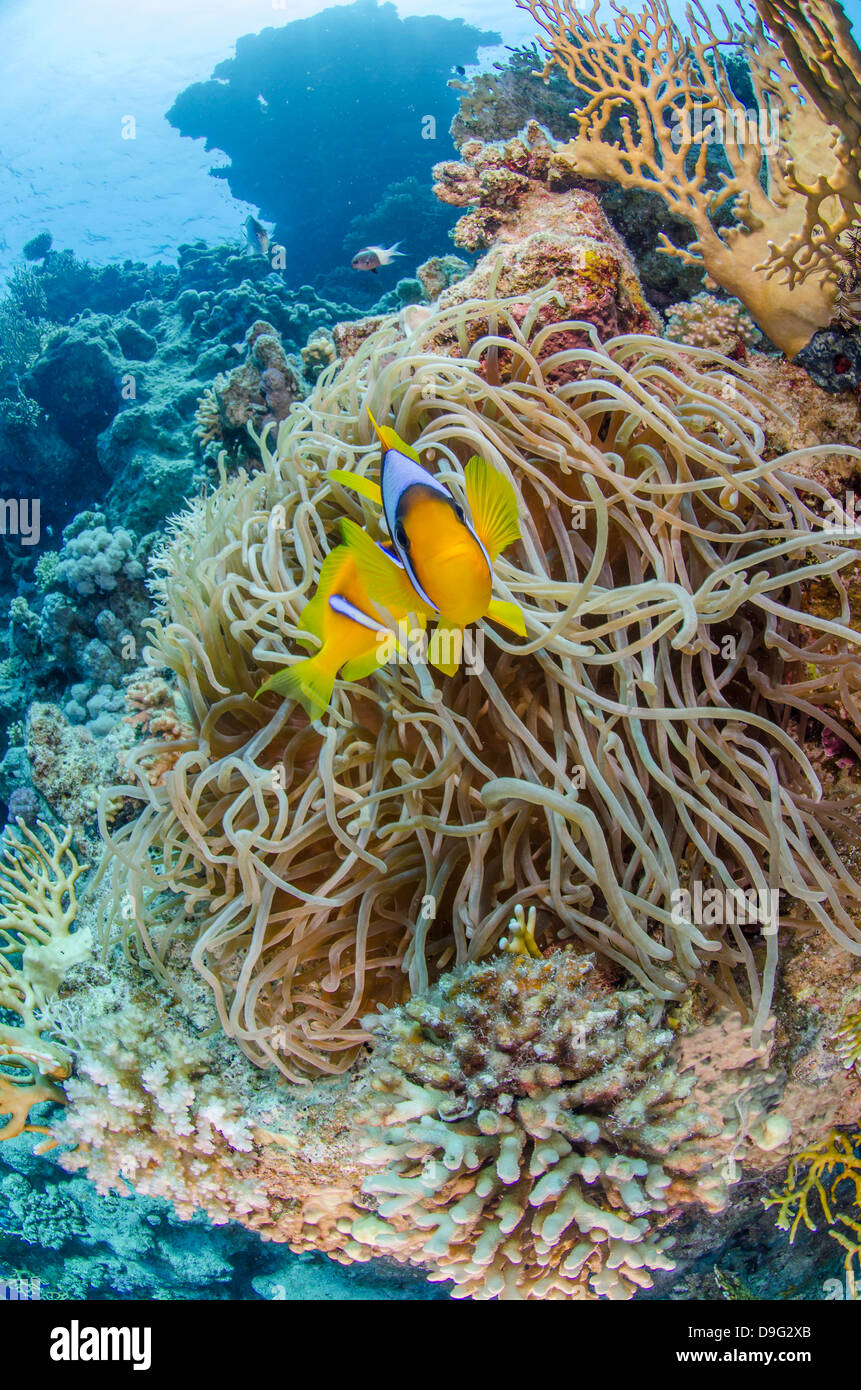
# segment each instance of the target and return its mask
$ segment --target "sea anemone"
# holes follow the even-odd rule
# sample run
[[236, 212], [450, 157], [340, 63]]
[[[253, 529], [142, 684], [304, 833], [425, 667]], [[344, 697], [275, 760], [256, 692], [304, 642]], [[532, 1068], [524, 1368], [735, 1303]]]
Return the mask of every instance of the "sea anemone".
[[[857, 715], [858, 666], [842, 571], [856, 563], [856, 550], [828, 524], [826, 489], [793, 473], [802, 453], [767, 461], [756, 373], [709, 353], [642, 334], [600, 342], [591, 325], [577, 321], [538, 326], [549, 289], [527, 299], [474, 301], [437, 311], [406, 339], [390, 318], [344, 363], [331, 365], [276, 433], [260, 438], [261, 471], [228, 479], [178, 517], [157, 560], [149, 663], [174, 672], [190, 714], [191, 733], [169, 745], [139, 744], [129, 762], [133, 785], [105, 792], [101, 814], [114, 888], [102, 915], [166, 977], [177, 931], [194, 934], [193, 961], [214, 992], [223, 1026], [259, 1065], [276, 1064], [290, 1078], [344, 1070], [367, 1037], [361, 1015], [423, 989], [444, 970], [490, 953], [518, 904], [538, 909], [538, 944], [573, 941], [620, 966], [659, 999], [680, 996], [694, 979], [763, 1026], [770, 1010], [778, 952], [778, 922], [700, 921], [677, 905], [695, 884], [779, 895], [782, 925], [817, 919], [847, 949], [861, 954], [861, 932], [846, 907], [861, 891], [841, 856], [856, 834], [845, 808], [827, 799], [803, 744], [806, 722], [813, 717], [861, 756], [861, 746], [829, 708]], [[339, 682], [330, 709], [313, 725], [297, 705], [254, 693], [272, 671], [299, 657], [297, 623], [345, 515], [375, 529], [376, 509], [326, 475], [335, 468], [377, 477], [380, 458], [366, 407], [419, 449], [424, 462], [461, 495], [464, 464], [479, 453], [515, 485], [524, 538], [496, 563], [496, 592], [524, 608], [526, 640], [482, 626], [483, 660], [441, 679], [420, 664], [391, 664], [363, 683]], [[110, 826], [105, 808], [121, 793], [141, 802], [134, 821]], [[145, 760], [165, 748], [177, 757], [158, 786], [147, 781]], [[833, 606], [804, 611], [805, 582], [815, 577]], [[825, 444], [803, 458], [835, 452]]]

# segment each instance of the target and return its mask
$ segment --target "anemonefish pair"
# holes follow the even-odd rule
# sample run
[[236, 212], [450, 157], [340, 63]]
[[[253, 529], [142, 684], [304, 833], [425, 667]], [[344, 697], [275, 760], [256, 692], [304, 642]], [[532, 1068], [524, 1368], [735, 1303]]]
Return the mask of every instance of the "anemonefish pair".
[[[357, 523], [345, 518], [341, 522], [343, 541], [324, 561], [316, 594], [304, 610], [299, 625], [322, 643], [316, 654], [271, 676], [257, 692], [271, 691], [300, 702], [314, 720], [328, 707], [338, 672], [347, 680], [361, 679], [386, 662], [380, 650], [389, 638], [400, 648], [398, 625], [413, 614], [421, 626], [434, 619], [440, 632], [462, 633], [463, 628], [486, 616], [525, 636], [524, 617], [518, 605], [492, 598], [492, 563], [498, 554], [520, 536], [515, 492], [503, 475], [475, 455], [464, 469], [469, 518], [448, 488], [421, 465], [418, 454], [389, 427], [381, 426], [370, 416], [383, 448], [380, 484], [342, 470], [332, 470], [327, 476], [382, 506], [391, 541], [377, 544]], [[453, 674], [457, 662], [430, 659], [445, 674]]]

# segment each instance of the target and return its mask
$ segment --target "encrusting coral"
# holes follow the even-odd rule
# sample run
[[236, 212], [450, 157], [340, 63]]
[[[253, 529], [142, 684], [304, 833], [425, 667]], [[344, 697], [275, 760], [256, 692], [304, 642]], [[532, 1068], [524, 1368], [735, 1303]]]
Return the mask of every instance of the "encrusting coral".
[[[580, 186], [581, 181], [557, 154], [542, 128], [534, 120], [516, 137], [500, 143], [465, 142], [459, 160], [440, 163], [434, 167], [435, 195], [446, 203], [467, 209], [451, 234], [457, 246], [486, 252], [473, 270], [439, 293], [439, 306], [445, 309], [466, 301], [517, 298], [510, 311], [515, 318], [529, 313], [535, 292], [552, 283], [558, 294], [541, 302], [540, 325], [577, 318], [593, 324], [602, 339], [624, 332], [652, 332], [658, 322], [645, 300], [631, 255], [605, 216], [597, 197]], [[475, 316], [469, 316], [469, 332], [474, 335], [492, 329], [493, 315], [484, 324]], [[569, 335], [553, 344], [557, 350], [578, 340]]]
[[[422, 990], [445, 968], [485, 957], [519, 903], [547, 911], [555, 940], [575, 940], [620, 964], [660, 998], [678, 997], [695, 978], [764, 1028], [773, 996], [780, 930], [813, 919], [858, 955], [861, 933], [847, 908], [861, 893], [844, 857], [856, 834], [840, 803], [827, 799], [798, 732], [813, 717], [861, 754], [861, 746], [832, 710], [856, 717], [857, 636], [847, 624], [842, 572], [856, 564], [855, 548], [823, 525], [827, 489], [793, 474], [794, 455], [766, 462], [756, 374], [697, 349], [631, 333], [602, 345], [588, 323], [537, 325], [548, 290], [529, 301], [478, 301], [437, 311], [406, 341], [390, 319], [337, 368], [329, 368], [272, 439], [261, 438], [261, 470], [229, 479], [179, 517], [159, 558], [149, 664], [174, 671], [194, 732], [177, 744], [146, 740], [130, 755], [128, 785], [106, 791], [100, 820], [114, 889], [103, 919], [165, 976], [172, 942], [191, 932], [193, 964], [213, 989], [223, 1027], [260, 1066], [275, 1064], [290, 1077], [345, 1070], [367, 1036], [361, 1016]], [[467, 458], [478, 452], [512, 480], [519, 498], [523, 542], [496, 566], [499, 589], [525, 610], [525, 642], [480, 628], [481, 660], [436, 686], [423, 664], [392, 664], [364, 683], [339, 682], [331, 708], [312, 726], [298, 706], [255, 694], [267, 674], [297, 655], [298, 621], [345, 515], [370, 526], [367, 503], [326, 475], [332, 467], [375, 476], [380, 460], [365, 407], [397, 428], [457, 492]], [[696, 882], [780, 905], [760, 920], [726, 914], [694, 920], [683, 895]], [[500, 329], [455, 357], [425, 347], [442, 337], [465, 343], [492, 312]], [[815, 578], [835, 599], [829, 618], [801, 608], [802, 585]], [[106, 809], [121, 795], [140, 804], [133, 822], [110, 826]], [[158, 786], [150, 785], [145, 768], [153, 752], [179, 755]], [[552, 350], [558, 336], [590, 346]], [[501, 345], [494, 382], [485, 358]]]
[[[683, 250], [662, 236], [663, 249], [687, 263], [702, 263], [713, 281], [741, 300], [770, 340], [793, 357], [832, 319], [836, 292], [836, 244], [841, 232], [858, 218], [861, 198], [857, 166], [859, 128], [856, 122], [858, 52], [839, 4], [825, 0], [803, 7], [795, 0], [761, 0], [759, 12], [781, 41], [774, 44], [759, 18], [744, 37], [726, 21], [726, 34], [718, 37], [700, 4], [687, 7], [689, 33], [675, 23], [664, 0], [650, 0], [638, 16], [618, 7], [611, 27], [597, 19], [598, 3], [587, 14], [570, 0], [522, 0], [541, 28], [539, 41], [547, 55], [546, 69], [558, 64], [588, 100], [575, 112], [579, 133], [555, 153], [582, 176], [659, 193], [670, 208], [693, 224], [697, 239]], [[742, 53], [757, 109], [744, 111], [723, 54], [729, 49]], [[722, 146], [729, 168], [712, 187], [705, 177], [708, 146], [716, 139]], [[731, 202], [736, 223], [720, 230], [713, 218]], [[826, 60], [815, 59], [824, 34], [830, 35]]]
[[48, 1007], [66, 972], [92, 954], [90, 930], [73, 930], [78, 907], [76, 883], [88, 866], [79, 863], [71, 846], [72, 832], [67, 827], [59, 837], [45, 822], [38, 822], [38, 833], [19, 819], [17, 831], [8, 827], [4, 833], [0, 866], [0, 1121], [0, 1139], [9, 1139], [26, 1130], [48, 1134], [49, 1130], [27, 1123], [30, 1109], [42, 1101], [64, 1099], [54, 1082], [70, 1074], [72, 1053], [57, 1041]]

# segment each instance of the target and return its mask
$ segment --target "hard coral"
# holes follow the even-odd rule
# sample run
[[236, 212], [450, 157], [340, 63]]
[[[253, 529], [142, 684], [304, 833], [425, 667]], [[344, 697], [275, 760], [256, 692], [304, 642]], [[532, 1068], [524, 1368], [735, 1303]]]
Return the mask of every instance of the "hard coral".
[[257, 433], [270, 423], [277, 424], [286, 418], [293, 403], [303, 397], [307, 389], [297, 362], [287, 358], [275, 328], [265, 321], [257, 320], [246, 333], [247, 358], [245, 362], [228, 374], [220, 374], [198, 402], [195, 433], [204, 449], [214, 443], [224, 444], [239, 457], [251, 459], [257, 451], [248, 432], [249, 426]]
[[701, 292], [688, 301], [670, 305], [666, 311], [665, 336], [673, 341], [684, 342], [700, 348], [711, 348], [723, 355], [745, 359], [747, 347], [762, 343], [762, 335], [738, 300], [722, 300], [707, 292]]
[[[554, 1110], [552, 1139], [522, 1131], [520, 1191], [533, 1190], [564, 1164], [563, 1141], [583, 1157], [588, 1144], [557, 1128], [577, 1114], [603, 1127], [612, 1113], [620, 1122], [619, 1140], [600, 1135], [594, 1147], [624, 1153], [648, 1142], [647, 1164], [669, 1171], [661, 1148], [674, 1139], [668, 1121], [690, 1120], [700, 1133], [681, 1140], [683, 1168], [657, 1196], [668, 1208], [635, 1215], [627, 1204], [642, 1179], [576, 1174], [574, 1180], [603, 1219], [650, 1226], [628, 1248], [626, 1260], [647, 1252], [660, 1269], [607, 1269], [592, 1282], [587, 1261], [571, 1295], [590, 1297], [604, 1284], [615, 1295], [655, 1279], [665, 1297], [670, 1275], [666, 1250], [681, 1264], [721, 1250], [727, 1233], [752, 1220], [758, 1184], [786, 1147], [787, 1118], [797, 1125], [796, 1147], [808, 1146], [858, 1112], [858, 1088], [833, 1055], [832, 1043], [849, 973], [846, 954], [821, 931], [789, 940], [783, 986], [795, 1005], [757, 1050], [739, 1016], [713, 1009], [700, 988], [665, 1012], [642, 990], [626, 988], [613, 971], [568, 947], [537, 956], [492, 957], [474, 969], [457, 967], [404, 1008], [369, 1021], [380, 1055], [363, 1056], [350, 1074], [293, 1088], [249, 1063], [220, 1031], [210, 990], [189, 963], [194, 925], [167, 945], [177, 995], [117, 949], [105, 969], [87, 963], [65, 977], [63, 1005], [52, 1012], [81, 1057], [63, 1118], [63, 1137], [78, 1144], [68, 1163], [91, 1174], [102, 1191], [126, 1188], [125, 1172], [172, 1203], [185, 1220], [200, 1209], [220, 1224], [228, 1219], [299, 1252], [322, 1250], [344, 1265], [383, 1257], [426, 1262], [435, 1278], [445, 1279], [452, 1269], [429, 1248], [432, 1234], [459, 1206], [434, 1205], [455, 1171], [429, 1165], [427, 1147], [448, 1138], [454, 1155], [480, 1116], [482, 1164], [457, 1175], [469, 1203], [464, 1224], [467, 1242], [515, 1190], [495, 1170], [509, 1136], [503, 1121], [525, 1114], [533, 1128], [538, 1103]], [[403, 1160], [397, 1145], [368, 1132], [411, 1085], [415, 1092], [394, 1123], [414, 1130], [428, 1170], [428, 1191], [418, 1191], [407, 1174], [407, 1213], [380, 1214]], [[543, 1268], [523, 1263], [509, 1272], [505, 1295], [557, 1295], [558, 1268], [573, 1240], [570, 1226], [549, 1250]], [[548, 1224], [562, 1198], [523, 1211], [520, 1226]], [[523, 1156], [543, 1151], [552, 1162], [544, 1174], [521, 1171]], [[768, 1269], [771, 1296], [796, 1282], [779, 1264]], [[495, 1271], [484, 1265], [476, 1276], [478, 1297], [488, 1297]], [[620, 1085], [645, 1079], [626, 1116]], [[445, 1122], [431, 1109], [425, 1134], [417, 1112], [448, 1100]], [[552, 936], [550, 914], [543, 912], [535, 935], [543, 944]], [[613, 1242], [589, 1237], [595, 1266]], [[481, 1208], [480, 1179], [497, 1184]], [[602, 1205], [617, 1188], [624, 1202], [609, 1211]], [[806, 1007], [796, 973], [802, 956]], [[829, 1081], [822, 1082], [823, 1058], [834, 1066]], [[593, 1090], [599, 1076], [607, 1082], [606, 1096]], [[499, 1114], [498, 1132], [482, 1110]], [[717, 1216], [728, 1189], [734, 1198]], [[694, 1195], [710, 1217], [696, 1213]]]
[[140, 677], [129, 682], [126, 691], [126, 704], [129, 712], [125, 717], [125, 722], [143, 733], [148, 743], [147, 751], [139, 749], [134, 770], [144, 774], [148, 783], [153, 786], [161, 785], [164, 777], [175, 765], [179, 754], [192, 736], [193, 730], [179, 692], [162, 677], [143, 672]]
[[652, 1227], [669, 1209], [695, 1201], [719, 1210], [728, 1195], [705, 1139], [716, 1129], [689, 1098], [695, 1077], [680, 1075], [671, 1032], [660, 1026], [661, 1007], [644, 990], [604, 990], [592, 983], [590, 959], [560, 950], [541, 960], [507, 956], [453, 970], [432, 989], [404, 1006], [366, 1021], [377, 1042], [369, 1079], [375, 1096], [369, 1116], [369, 1163], [387, 1157], [389, 1166], [367, 1179], [362, 1190], [375, 1201], [377, 1214], [358, 1218], [349, 1231], [353, 1240], [385, 1248], [397, 1258], [430, 1264], [432, 1279], [453, 1278], [458, 1297], [630, 1297], [639, 1287], [651, 1287], [650, 1270], [672, 1267]]

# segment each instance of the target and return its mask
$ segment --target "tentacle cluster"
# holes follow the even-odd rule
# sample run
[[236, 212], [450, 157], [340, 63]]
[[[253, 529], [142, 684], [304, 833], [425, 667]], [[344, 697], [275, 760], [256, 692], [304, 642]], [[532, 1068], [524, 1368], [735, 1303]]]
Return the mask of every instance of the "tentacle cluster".
[[[192, 732], [168, 746], [173, 766], [155, 787], [142, 774], [154, 742], [139, 744], [129, 786], [107, 792], [101, 816], [115, 884], [108, 914], [165, 975], [174, 933], [191, 923], [195, 965], [213, 987], [223, 1025], [260, 1065], [276, 1064], [290, 1077], [343, 1070], [366, 1037], [361, 1015], [422, 989], [444, 969], [489, 953], [517, 904], [538, 909], [537, 941], [574, 939], [618, 963], [659, 998], [679, 995], [694, 977], [764, 1021], [770, 1008], [779, 935], [727, 919], [704, 923], [676, 910], [680, 891], [697, 883], [779, 894], [782, 921], [816, 918], [848, 949], [861, 953], [861, 933], [849, 910], [861, 892], [844, 860], [854, 826], [846, 808], [828, 802], [802, 743], [807, 720], [825, 723], [861, 755], [837, 714], [858, 715], [858, 660], [843, 574], [857, 560], [854, 544], [831, 528], [826, 491], [794, 474], [800, 455], [767, 461], [756, 374], [690, 347], [636, 334], [600, 344], [588, 323], [538, 324], [543, 295], [526, 302], [474, 301], [433, 314], [405, 341], [394, 320], [385, 322], [347, 362], [327, 369], [277, 433], [261, 440], [261, 471], [228, 479], [179, 518], [158, 560], [149, 661], [175, 673], [191, 715]], [[254, 693], [274, 668], [306, 654], [294, 644], [298, 620], [345, 514], [374, 529], [374, 507], [326, 476], [334, 467], [376, 476], [380, 457], [366, 409], [392, 422], [457, 493], [468, 457], [478, 452], [512, 480], [520, 502], [523, 539], [496, 563], [496, 591], [525, 610], [526, 641], [483, 627], [483, 660], [445, 680], [419, 665], [393, 664], [362, 684], [339, 684], [331, 709], [312, 727], [301, 709]], [[107, 821], [118, 790], [141, 803], [136, 819], [117, 827]], [[804, 611], [811, 579], [829, 595], [829, 617]], [[461, 342], [460, 357], [438, 349], [444, 340]], [[494, 325], [474, 342], [475, 322]]]

